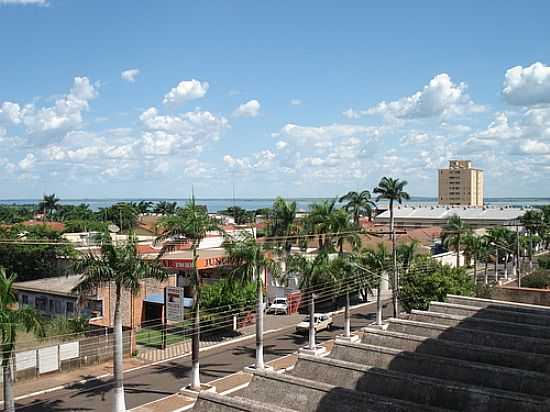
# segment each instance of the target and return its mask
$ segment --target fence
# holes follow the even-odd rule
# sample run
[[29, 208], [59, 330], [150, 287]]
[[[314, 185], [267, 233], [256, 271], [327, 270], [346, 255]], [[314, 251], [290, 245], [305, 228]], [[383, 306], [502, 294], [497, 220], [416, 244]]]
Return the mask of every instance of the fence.
[[[40, 346], [29, 348], [15, 352], [13, 367], [15, 381], [20, 380], [33, 378], [45, 374], [57, 372], [61, 372], [84, 367], [101, 364], [112, 359], [113, 355], [114, 333], [105, 334], [85, 337], [76, 340], [59, 343], [46, 343]], [[131, 330], [123, 331], [123, 352], [125, 356], [129, 355], [131, 351]]]

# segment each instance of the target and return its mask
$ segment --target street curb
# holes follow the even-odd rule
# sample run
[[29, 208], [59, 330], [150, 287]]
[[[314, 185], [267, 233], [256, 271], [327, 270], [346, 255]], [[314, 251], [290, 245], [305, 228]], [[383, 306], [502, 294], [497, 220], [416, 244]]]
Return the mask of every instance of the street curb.
[[[54, 387], [18, 396], [14, 398], [14, 401], [22, 400], [33, 397], [38, 396], [65, 389], [71, 389], [72, 386], [78, 385], [82, 385], [109, 377], [113, 376], [112, 372], [105, 374], [90, 378], [72, 382]], [[123, 372], [125, 374], [161, 364], [170, 361], [190, 356], [190, 352], [177, 356], [149, 363], [128, 369]], [[256, 333], [249, 335], [233, 339], [200, 349], [199, 353], [204, 352], [254, 338]], [[297, 324], [292, 324], [275, 329], [271, 329], [264, 332], [264, 335], [272, 334], [293, 328]], [[350, 306], [350, 310], [353, 310], [364, 307], [369, 305], [376, 304], [376, 301], [371, 301], [352, 306]], [[343, 313], [345, 309], [340, 309], [331, 313], [335, 314], [339, 314]], [[4, 404], [2, 400], [0, 404]]]

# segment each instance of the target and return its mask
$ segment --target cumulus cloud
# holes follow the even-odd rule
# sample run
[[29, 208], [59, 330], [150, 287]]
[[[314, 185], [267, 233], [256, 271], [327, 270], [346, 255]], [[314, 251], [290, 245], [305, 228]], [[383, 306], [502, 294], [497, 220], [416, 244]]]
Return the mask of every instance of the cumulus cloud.
[[254, 99], [246, 102], [240, 105], [232, 114], [236, 117], [255, 117], [259, 114], [261, 106], [259, 101]]
[[29, 133], [34, 133], [45, 132], [55, 130], [67, 130], [77, 128], [82, 124], [82, 112], [88, 110], [90, 100], [94, 99], [97, 95], [97, 91], [87, 77], [75, 77], [73, 81], [73, 85], [68, 93], [61, 98], [55, 101], [54, 106], [37, 108], [34, 104], [28, 104], [22, 107], [19, 104], [11, 102], [3, 102], [0, 106], [0, 119], [6, 119], [13, 124], [23, 124]]
[[289, 123], [283, 127], [278, 135], [284, 137], [302, 145], [312, 145], [318, 147], [329, 147], [334, 139], [349, 137], [356, 135], [366, 135], [370, 138], [375, 139], [382, 135], [384, 128], [380, 127], [355, 125], [337, 124], [316, 127], [308, 126], [302, 126]]
[[550, 103], [550, 67], [538, 62], [526, 67], [516, 66], [507, 70], [505, 76], [502, 93], [505, 100], [510, 104], [527, 106], [532, 105], [546, 103]]
[[19, 168], [23, 171], [30, 171], [34, 166], [36, 162], [36, 158], [34, 154], [32, 153], [28, 153], [25, 157], [25, 158], [19, 161], [18, 164]]
[[438, 116], [444, 116], [469, 112], [479, 112], [484, 110], [484, 107], [474, 103], [466, 92], [466, 83], [455, 84], [451, 79], [447, 73], [437, 74], [422, 90], [410, 96], [403, 97], [398, 100], [389, 102], [383, 101], [365, 111], [368, 114], [380, 114], [401, 119], [424, 118]]
[[223, 117], [219, 117], [207, 111], [195, 111], [184, 113], [180, 115], [161, 115], [155, 107], [152, 107], [141, 114], [140, 119], [148, 130], [143, 134], [143, 149], [146, 154], [166, 155], [175, 153], [179, 151], [188, 150], [201, 151], [204, 145], [209, 142], [219, 140], [224, 130], [229, 128], [229, 122]]
[[520, 145], [520, 152], [527, 154], [550, 154], [550, 144], [535, 140], [528, 140]]
[[302, 100], [298, 99], [294, 98], [296, 99], [291, 99], [290, 104], [293, 105], [300, 105], [302, 104]]
[[122, 71], [121, 74], [121, 79], [131, 83], [135, 82], [137, 77], [140, 73], [140, 69], [127, 69], [129, 70]]
[[361, 113], [356, 111], [351, 108], [350, 108], [341, 113], [343, 116], [349, 119], [356, 119], [360, 118], [361, 114]]
[[411, 145], [424, 143], [430, 140], [430, 136], [426, 133], [420, 132], [412, 132], [407, 135], [402, 138], [401, 137], [400, 143], [403, 145]]
[[22, 109], [19, 104], [7, 101], [4, 101], [0, 106], [0, 120], [13, 124], [19, 124], [26, 111], [30, 108], [30, 106], [26, 109], [24, 108]]
[[279, 150], [281, 150], [285, 149], [288, 145], [288, 143], [284, 141], [278, 141], [276, 144], [276, 148]]
[[209, 82], [202, 82], [198, 80], [192, 79], [182, 81], [175, 87], [170, 90], [164, 97], [163, 102], [165, 104], [176, 104], [184, 102], [201, 98], [205, 96], [208, 90], [209, 86]]

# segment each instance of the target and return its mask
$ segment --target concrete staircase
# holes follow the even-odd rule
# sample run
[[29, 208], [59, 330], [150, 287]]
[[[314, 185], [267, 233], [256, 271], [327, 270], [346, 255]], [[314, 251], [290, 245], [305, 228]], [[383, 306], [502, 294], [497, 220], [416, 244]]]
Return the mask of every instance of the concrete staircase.
[[389, 319], [386, 330], [375, 326], [364, 328], [357, 343], [337, 339], [330, 354], [325, 357], [300, 354], [294, 368], [286, 374], [269, 371], [256, 371], [249, 386], [237, 393], [225, 404], [222, 398], [213, 399], [210, 395], [199, 395], [196, 410], [221, 412], [238, 411], [424, 411], [514, 411], [539, 412], [550, 411], [550, 308], [449, 295], [446, 302], [432, 302], [428, 311], [414, 311], [400, 319]]

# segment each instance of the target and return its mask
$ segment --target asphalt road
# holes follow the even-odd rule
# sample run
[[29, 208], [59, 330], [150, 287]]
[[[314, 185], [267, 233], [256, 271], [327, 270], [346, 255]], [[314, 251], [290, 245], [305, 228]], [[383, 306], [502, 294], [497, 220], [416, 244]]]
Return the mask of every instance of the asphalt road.
[[[165, 362], [125, 374], [125, 388], [127, 407], [129, 409], [171, 394], [190, 383], [191, 367], [190, 357], [186, 356], [175, 360]], [[24, 400], [17, 403], [16, 407], [17, 411], [34, 412], [89, 411], [112, 411], [112, 382], [110, 378], [103, 381], [96, 381]], [[207, 382], [238, 371], [254, 363], [255, 351], [255, 338], [218, 348], [214, 348], [201, 355], [201, 382]], [[306, 344], [306, 336], [295, 334], [295, 328], [291, 327], [280, 332], [267, 335], [264, 341], [264, 355], [266, 361], [289, 354]], [[375, 320], [376, 305], [374, 304], [354, 310], [352, 314], [352, 329], [357, 329], [365, 326]], [[335, 315], [335, 324], [331, 331], [324, 331], [317, 334], [318, 343], [330, 339], [343, 332], [343, 314]], [[385, 301], [385, 316], [391, 316], [391, 303]]]

